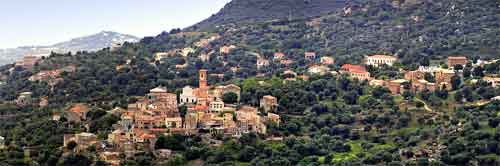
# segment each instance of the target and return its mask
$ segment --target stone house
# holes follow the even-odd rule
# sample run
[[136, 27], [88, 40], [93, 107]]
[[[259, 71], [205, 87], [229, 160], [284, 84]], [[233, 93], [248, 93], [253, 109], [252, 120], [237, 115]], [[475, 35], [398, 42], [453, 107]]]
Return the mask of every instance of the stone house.
[[65, 116], [64, 116], [68, 121], [73, 122], [80, 122], [86, 120], [87, 113], [90, 111], [88, 106], [86, 104], [78, 103], [80, 104], [76, 104], [71, 107], [65, 112]]
[[70, 142], [74, 141], [77, 145], [76, 150], [79, 151], [83, 151], [85, 150], [92, 145], [96, 145], [98, 141], [97, 142], [97, 137], [95, 134], [89, 133], [80, 133], [78, 134], [65, 134], [63, 144], [64, 142], [64, 146], [68, 146], [69, 142]]
[[267, 117], [269, 121], [270, 121], [277, 124], [279, 126], [281, 121], [280, 118], [281, 117], [277, 114], [272, 113], [268, 113]]
[[423, 79], [420, 80], [414, 81], [413, 80], [411, 87], [411, 88], [414, 92], [423, 91], [427, 89], [427, 90], [431, 91], [435, 91], [437, 87], [436, 88], [436, 83], [431, 83]]
[[370, 74], [366, 69], [364, 66], [358, 65], [346, 64], [341, 67], [340, 73], [349, 75], [352, 78], [356, 78], [360, 80], [370, 80]]
[[411, 82], [419, 80], [424, 79], [424, 77], [425, 73], [420, 71], [409, 71], [405, 73], [404, 79], [406, 80], [413, 81]]
[[270, 111], [274, 111], [278, 106], [278, 101], [276, 97], [268, 95], [265, 96], [264, 95], [260, 101], [260, 107], [264, 109], [264, 111], [268, 112]]
[[400, 94], [402, 93], [404, 88], [403, 89], [403, 84], [408, 82], [407, 80], [403, 79], [399, 79], [397, 80], [393, 80], [389, 82], [388, 87], [392, 94], [397, 95], [395, 94]]
[[311, 75], [312, 74], [324, 75], [328, 73], [330, 69], [326, 66], [320, 65], [314, 65], [310, 67], [309, 66], [308, 71]]
[[496, 87], [500, 86], [500, 78], [490, 77], [484, 77], [483, 80], [490, 84], [492, 87]]
[[449, 68], [452, 68], [456, 65], [460, 65], [465, 66], [468, 62], [468, 61], [467, 57], [463, 56], [450, 56], [449, 58], [448, 56], [448, 60], [447, 64]]
[[333, 57], [326, 56], [324, 56], [320, 58], [320, 63], [324, 65], [332, 65], [336, 62], [335, 61]]
[[305, 52], [304, 58], [307, 60], [311, 61], [315, 61], [316, 59], [316, 53], [314, 52]]
[[369, 84], [371, 86], [376, 86], [385, 87], [387, 84], [387, 82], [383, 80], [380, 80], [374, 79], [370, 81]]
[[32, 93], [33, 92], [22, 92], [24, 93], [20, 93], [20, 94], [16, 100], [16, 102], [15, 100], [17, 106], [23, 107], [24, 106], [28, 106], [33, 104]]
[[224, 108], [224, 102], [219, 100], [215, 101], [210, 102], [209, 107], [209, 111], [212, 112], [222, 112]]
[[456, 73], [452, 70], [444, 69], [440, 69], [442, 70], [437, 70], [434, 74], [437, 85], [438, 84], [444, 83], [451, 84], [451, 79], [455, 74]]

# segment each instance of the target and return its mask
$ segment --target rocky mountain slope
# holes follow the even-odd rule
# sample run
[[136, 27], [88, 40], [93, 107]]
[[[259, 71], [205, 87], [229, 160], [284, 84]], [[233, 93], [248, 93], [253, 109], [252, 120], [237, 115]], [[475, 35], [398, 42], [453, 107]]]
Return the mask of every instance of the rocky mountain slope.
[[82, 51], [82, 50], [89, 51], [95, 51], [103, 48], [110, 47], [114, 43], [135, 42], [139, 40], [139, 38], [131, 35], [123, 34], [115, 32], [107, 31], [103, 31], [96, 34], [91, 35], [72, 39], [68, 41], [58, 43], [53, 45], [47, 46], [27, 46], [15, 48], [7, 49], [0, 49], [0, 65], [2, 65], [14, 62], [17, 59], [27, 54], [38, 55], [46, 55], [51, 53], [49, 52], [58, 52], [58, 53]]
[[232, 23], [255, 22], [282, 19], [299, 19], [313, 17], [323, 15], [340, 9], [354, 2], [343, 0], [233, 0], [217, 13], [190, 28], [197, 29], [202, 29], [212, 27], [218, 25], [223, 25]]

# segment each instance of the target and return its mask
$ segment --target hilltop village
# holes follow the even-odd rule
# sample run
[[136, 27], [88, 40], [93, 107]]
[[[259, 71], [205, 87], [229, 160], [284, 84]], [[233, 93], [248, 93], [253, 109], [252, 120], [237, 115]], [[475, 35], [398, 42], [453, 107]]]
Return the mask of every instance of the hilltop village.
[[[64, 135], [64, 147], [72, 146], [76, 152], [85, 152], [91, 147], [97, 148], [99, 158], [108, 163], [114, 165], [120, 165], [120, 155], [132, 156], [139, 151], [150, 151], [161, 157], [168, 158], [176, 152], [169, 149], [156, 149], [155, 145], [159, 138], [166, 135], [198, 135], [202, 137], [204, 142], [218, 146], [221, 138], [240, 138], [243, 134], [254, 133], [266, 136], [270, 139], [282, 139], [267, 132], [267, 126], [272, 125], [279, 126], [281, 122], [280, 114], [278, 110], [280, 97], [265, 95], [261, 98], [257, 107], [240, 103], [241, 95], [241, 89], [238, 85], [232, 84], [212, 86], [207, 83], [210, 76], [218, 77], [217, 74], [211, 76], [207, 70], [201, 69], [198, 73], [198, 87], [185, 86], [179, 93], [161, 86], [151, 89], [147, 95], [138, 98], [135, 103], [129, 104], [127, 108], [116, 108], [108, 111], [120, 117], [118, 122], [112, 125], [112, 131], [103, 140], [95, 133], [84, 132]], [[386, 67], [394, 67], [398, 62], [398, 57], [387, 55], [373, 55], [365, 57], [362, 64], [342, 64], [337, 72], [331, 69], [335, 64], [335, 59], [330, 56], [319, 57], [313, 52], [306, 52], [303, 58], [310, 62], [306, 73], [299, 75], [292, 69], [287, 70], [282, 73], [284, 82], [306, 81], [312, 76], [333, 76], [337, 78], [346, 76], [353, 80], [366, 81], [370, 86], [387, 88], [394, 95], [407, 96], [409, 91], [414, 94], [426, 91], [452, 91], [462, 81], [464, 67], [472, 62], [463, 56], [451, 56], [446, 59], [446, 64], [439, 66], [421, 66], [416, 70], [407, 71], [400, 68], [399, 73], [404, 77], [400, 79], [389, 78], [377, 79], [366, 68], [371, 68], [373, 72]], [[68, 121], [78, 123], [86, 122], [91, 105], [84, 103], [72, 104], [65, 112], [57, 112], [52, 115], [53, 121], [59, 121], [64, 118]], [[52, 86], [63, 80], [58, 75], [75, 72], [76, 66], [68, 66], [63, 68], [51, 71], [41, 71], [28, 79], [32, 81], [46, 81]], [[36, 99], [31, 99], [31, 92], [23, 92], [13, 103], [19, 106], [37, 105], [43, 108], [49, 104], [47, 97]], [[259, 57], [255, 65], [260, 68], [270, 65], [270, 61], [274, 61], [286, 65], [292, 61], [286, 57], [285, 53], [276, 52], [270, 60]], [[15, 65], [31, 70], [41, 59], [28, 56]], [[486, 75], [479, 81], [484, 81], [495, 88], [500, 82], [500, 78], [493, 75]], [[492, 64], [498, 61], [479, 61], [472, 65], [477, 68], [485, 64]], [[236, 46], [230, 46], [219, 49], [223, 54], [231, 51]], [[169, 58], [168, 53], [155, 53], [157, 59]], [[499, 101], [500, 97], [494, 97], [490, 99]], [[471, 80], [472, 85], [480, 80]], [[183, 50], [185, 51], [190, 52], [188, 48]], [[206, 41], [198, 44], [203, 45]]]
[[[484, 60], [477, 57], [453, 55], [431, 60], [425, 58], [418, 63], [404, 63], [403, 56], [383, 53], [366, 55], [359, 60], [344, 59], [319, 51], [283, 51], [263, 52], [246, 50], [239, 45], [219, 43], [224, 39], [219, 35], [208, 35], [194, 41], [192, 47], [153, 52], [142, 58], [120, 55], [133, 49], [134, 45], [120, 45], [98, 53], [117, 55], [106, 57], [108, 62], [96, 65], [82, 53], [61, 55], [55, 54], [50, 57], [27, 56], [5, 69], [1, 78], [5, 85], [23, 89], [2, 94], [9, 99], [2, 103], [4, 107], [30, 111], [46, 119], [41, 125], [58, 128], [51, 140], [61, 141], [57, 145], [63, 159], [78, 155], [113, 165], [119, 165], [148, 156], [154, 157], [154, 162], [175, 161], [179, 159], [201, 160], [217, 164], [220, 158], [203, 158], [201, 154], [214, 155], [221, 154], [211, 151], [225, 151], [235, 140], [240, 148], [247, 146], [244, 141], [252, 140], [252, 148], [267, 149], [258, 145], [274, 146], [274, 153], [286, 153], [276, 149], [286, 146], [294, 150], [298, 146], [306, 148], [305, 144], [313, 140], [314, 146], [331, 154], [316, 150], [315, 154], [333, 158], [332, 161], [352, 161], [360, 155], [371, 153], [383, 147], [383, 151], [393, 153], [396, 146], [400, 148], [397, 157], [414, 162], [423, 157], [429, 162], [443, 160], [451, 145], [438, 140], [440, 136], [426, 137], [421, 143], [431, 146], [398, 144], [401, 139], [406, 139], [420, 128], [439, 125], [433, 131], [444, 131], [452, 139], [468, 130], [466, 121], [455, 112], [467, 114], [466, 110], [494, 108], [500, 99], [498, 90], [500, 61], [492, 58]], [[44, 157], [41, 153], [45, 148], [25, 144], [22, 150], [25, 158]], [[498, 121], [489, 116], [488, 122], [477, 125], [478, 132], [494, 133]], [[0, 147], [14, 147], [13, 138], [7, 134], [0, 138]], [[245, 151], [237, 154], [238, 160], [250, 162]], [[173, 35], [186, 37], [197, 33], [181, 32]], [[15, 117], [16, 112], [0, 115], [4, 118]], [[367, 160], [371, 165], [380, 161]], [[87, 60], [92, 63], [86, 64], [78, 63]], [[336, 140], [330, 142], [321, 139]], [[355, 149], [364, 148], [363, 152]], [[186, 154], [194, 155], [187, 158]]]

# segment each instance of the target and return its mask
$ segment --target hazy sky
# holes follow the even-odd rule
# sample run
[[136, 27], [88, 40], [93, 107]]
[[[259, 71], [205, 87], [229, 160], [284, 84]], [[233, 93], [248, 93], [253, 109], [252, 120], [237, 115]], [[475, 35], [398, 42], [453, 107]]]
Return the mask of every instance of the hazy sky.
[[135, 35], [139, 37], [156, 35], [165, 30], [169, 30], [177, 27], [181, 28], [189, 26], [210, 16], [222, 8], [229, 0], [6, 0], [0, 3], [0, 48], [10, 48], [19, 46], [34, 45], [48, 45], [67, 40], [71, 38], [93, 34], [105, 30]]

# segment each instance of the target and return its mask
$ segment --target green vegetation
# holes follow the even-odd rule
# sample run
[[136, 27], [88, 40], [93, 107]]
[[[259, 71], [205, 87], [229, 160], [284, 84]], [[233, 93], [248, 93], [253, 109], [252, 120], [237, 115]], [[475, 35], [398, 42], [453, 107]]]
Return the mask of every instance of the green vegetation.
[[[121, 156], [123, 165], [154, 165], [160, 163], [170, 165], [194, 164], [209, 165], [462, 165], [498, 165], [500, 153], [500, 103], [489, 99], [500, 95], [500, 89], [492, 87], [483, 81], [473, 84], [468, 83], [487, 74], [499, 74], [500, 61], [477, 68], [469, 64], [463, 68], [464, 80], [453, 77], [452, 91], [423, 91], [416, 94], [408, 91], [400, 95], [392, 95], [387, 88], [369, 87], [368, 82], [350, 79], [345, 76], [311, 76], [309, 80], [285, 81], [284, 71], [290, 69], [301, 75], [306, 73], [308, 63], [304, 58], [304, 51], [315, 51], [319, 56], [330, 55], [336, 57], [336, 64], [331, 67], [336, 70], [341, 63], [360, 63], [362, 56], [375, 53], [395, 54], [402, 61], [393, 67], [367, 68], [373, 77], [380, 79], [402, 78], [399, 68], [414, 70], [420, 65], [440, 64], [447, 55], [465, 55], [473, 60], [497, 58], [500, 52], [498, 35], [500, 19], [496, 1], [481, 0], [427, 1], [414, 4], [400, 0], [400, 6], [388, 0], [376, 1], [362, 1], [352, 7], [353, 13], [346, 16], [342, 13], [334, 12], [318, 17], [320, 24], [314, 28], [305, 24], [306, 20], [283, 20], [214, 27], [206, 32], [184, 32], [178, 29], [142, 39], [140, 43], [126, 43], [120, 48], [114, 51], [107, 49], [95, 52], [82, 52], [62, 54], [53, 53], [31, 71], [9, 65], [0, 68], [5, 84], [0, 86], [0, 99], [5, 102], [0, 106], [0, 135], [6, 138], [6, 148], [0, 151], [0, 163], [7, 165], [98, 165], [96, 153], [74, 153], [69, 149], [62, 148], [64, 134], [88, 131], [98, 134], [100, 138], [105, 138], [119, 118], [108, 111], [116, 107], [126, 108], [128, 104], [137, 101], [136, 96], [144, 96], [148, 90], [160, 85], [165, 86], [172, 92], [188, 85], [196, 86], [198, 69], [207, 69], [212, 74], [222, 74], [222, 77], [209, 77], [209, 84], [234, 83], [242, 88], [240, 103], [257, 107], [262, 96], [270, 94], [279, 98], [279, 106], [275, 112], [281, 116], [281, 125], [268, 124], [268, 135], [245, 134], [239, 139], [223, 139], [220, 146], [203, 143], [201, 136], [186, 136], [176, 135], [159, 137], [155, 147], [172, 149], [177, 154], [165, 162], [149, 152], [140, 152], [128, 158]], [[85, 122], [77, 123], [69, 122], [63, 118], [59, 121], [51, 121], [53, 112], [60, 112], [70, 104], [79, 102], [91, 104], [92, 108]], [[27, 79], [41, 70], [57, 69], [69, 65], [76, 65], [77, 72], [63, 74], [64, 81], [52, 86], [46, 82], [32, 82]], [[32, 91], [34, 99], [48, 95], [50, 105], [46, 108], [29, 107], [19, 108], [6, 103], [15, 99], [20, 92]], [[277, 61], [271, 61], [269, 66], [258, 69], [255, 64], [257, 59], [256, 54], [271, 60], [274, 52], [284, 52], [287, 58], [296, 61], [289, 66], [282, 65]], [[167, 52], [192, 46], [195, 52], [184, 57], [178, 54], [157, 61], [154, 57], [155, 52]], [[222, 37], [203, 47], [193, 46], [199, 40], [208, 38], [217, 34]], [[217, 50], [223, 46], [232, 44], [238, 47], [224, 56]], [[224, 101], [234, 104], [236, 95], [229, 93], [224, 96]], [[212, 52], [209, 61], [203, 62], [197, 56]], [[189, 64], [184, 68], [175, 68], [180, 64]], [[433, 81], [433, 76], [426, 76], [426, 80]], [[186, 107], [180, 107], [181, 112], [186, 113]]]

